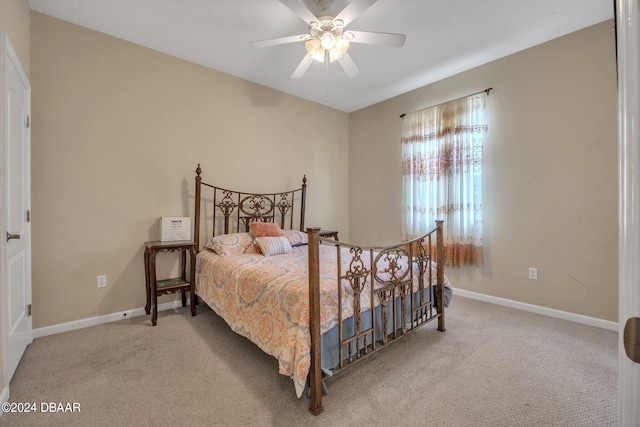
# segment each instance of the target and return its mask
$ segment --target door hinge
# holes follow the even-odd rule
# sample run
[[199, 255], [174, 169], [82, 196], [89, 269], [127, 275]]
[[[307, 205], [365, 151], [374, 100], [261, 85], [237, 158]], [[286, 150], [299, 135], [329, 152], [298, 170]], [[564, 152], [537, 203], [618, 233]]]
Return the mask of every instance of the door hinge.
[[30, 211], [31, 210], [27, 210], [26, 213], [26, 222], [30, 222], [30, 216], [31, 218]]
[[31, 119], [31, 115], [27, 115], [26, 122], [26, 128], [30, 128]]
[[30, 304], [28, 304], [27, 308], [29, 318], [32, 314], [32, 305]]

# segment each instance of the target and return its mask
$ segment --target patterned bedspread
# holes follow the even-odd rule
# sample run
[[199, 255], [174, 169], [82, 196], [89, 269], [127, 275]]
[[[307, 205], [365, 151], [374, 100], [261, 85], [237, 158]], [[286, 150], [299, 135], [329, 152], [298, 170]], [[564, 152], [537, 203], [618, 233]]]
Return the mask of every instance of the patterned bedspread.
[[[220, 256], [210, 250], [203, 250], [198, 254], [196, 264], [196, 292], [209, 306], [229, 324], [233, 331], [247, 338], [278, 360], [280, 373], [292, 377], [298, 398], [302, 395], [310, 365], [310, 349], [308, 287], [308, 246], [297, 246], [288, 254], [267, 257], [256, 253], [247, 253], [229, 256]], [[321, 333], [326, 332], [337, 324], [337, 294], [336, 251], [333, 246], [320, 245], [320, 270], [321, 284], [320, 295], [321, 317]], [[353, 306], [343, 303], [343, 320], [353, 314]], [[363, 300], [362, 311], [370, 307], [369, 301]]]

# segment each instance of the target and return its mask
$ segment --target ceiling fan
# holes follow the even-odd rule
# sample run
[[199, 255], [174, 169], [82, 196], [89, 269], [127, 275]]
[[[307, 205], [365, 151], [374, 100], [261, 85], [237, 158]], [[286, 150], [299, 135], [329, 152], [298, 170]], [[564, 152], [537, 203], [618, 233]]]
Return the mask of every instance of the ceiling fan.
[[317, 16], [300, 0], [279, 0], [306, 22], [309, 26], [309, 33], [265, 40], [249, 42], [249, 47], [264, 47], [304, 41], [307, 53], [290, 77], [294, 79], [301, 78], [314, 61], [323, 62], [327, 71], [330, 62], [338, 61], [347, 75], [352, 78], [359, 74], [359, 69], [347, 51], [351, 43], [358, 43], [394, 47], [402, 47], [407, 37], [403, 34], [357, 31], [345, 30], [346, 26], [378, 0], [353, 0], [348, 4], [337, 14], [332, 12], [334, 0], [316, 0], [316, 4], [321, 12], [321, 16]]

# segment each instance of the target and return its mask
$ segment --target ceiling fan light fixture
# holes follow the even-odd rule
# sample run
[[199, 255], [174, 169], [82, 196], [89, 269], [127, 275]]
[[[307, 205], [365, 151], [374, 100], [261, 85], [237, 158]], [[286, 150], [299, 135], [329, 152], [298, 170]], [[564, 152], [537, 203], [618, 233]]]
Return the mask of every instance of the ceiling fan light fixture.
[[343, 36], [338, 36], [336, 42], [336, 49], [340, 52], [340, 56], [344, 55], [348, 49], [350, 44], [348, 39], [347, 38]]
[[327, 31], [320, 35], [312, 38], [305, 43], [305, 47], [309, 55], [315, 60], [319, 62], [324, 62], [325, 58], [325, 51], [329, 51], [329, 57], [330, 63], [341, 59], [348, 49], [350, 44], [348, 38], [341, 35], [337, 36], [331, 32]]
[[325, 50], [330, 50], [334, 48], [336, 44], [336, 36], [330, 31], [326, 31], [322, 33], [320, 37], [321, 45]]
[[333, 62], [340, 59], [342, 56], [342, 54], [335, 48], [330, 50], [329, 49], [329, 54], [330, 62]]
[[332, 62], [341, 59], [348, 49], [350, 41], [342, 36], [337, 37], [335, 37], [335, 41], [332, 48], [327, 48], [323, 47], [321, 38], [315, 37], [309, 40], [305, 43], [305, 47], [309, 55], [315, 60], [319, 62], [324, 62], [325, 58], [325, 51], [329, 51], [329, 60]]
[[324, 50], [321, 46], [320, 40], [316, 37], [309, 39], [305, 44], [305, 47], [308, 53], [312, 56], [313, 56], [319, 53], [324, 54]]
[[325, 49], [321, 46], [321, 42], [318, 37], [314, 37], [305, 43], [305, 47], [309, 55], [315, 60], [319, 62], [324, 62], [324, 57]]

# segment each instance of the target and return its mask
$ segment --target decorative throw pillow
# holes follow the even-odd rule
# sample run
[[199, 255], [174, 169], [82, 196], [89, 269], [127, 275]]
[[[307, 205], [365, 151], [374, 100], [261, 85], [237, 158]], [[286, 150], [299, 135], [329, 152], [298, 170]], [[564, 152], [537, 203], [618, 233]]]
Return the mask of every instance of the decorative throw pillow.
[[258, 237], [255, 239], [256, 243], [260, 248], [261, 253], [265, 256], [269, 256], [288, 253], [292, 252], [292, 247], [287, 237], [283, 236], [279, 236], [277, 237]]
[[225, 256], [246, 253], [256, 253], [256, 250], [254, 246], [254, 237], [249, 233], [236, 233], [232, 234], [219, 235], [212, 237], [205, 247], [214, 251], [221, 256]]
[[285, 236], [286, 236], [293, 247], [300, 246], [308, 244], [308, 237], [307, 233], [302, 231], [296, 230], [283, 230]]
[[250, 230], [254, 237], [272, 237], [283, 236], [283, 231], [278, 224], [266, 222], [253, 222], [249, 224]]

